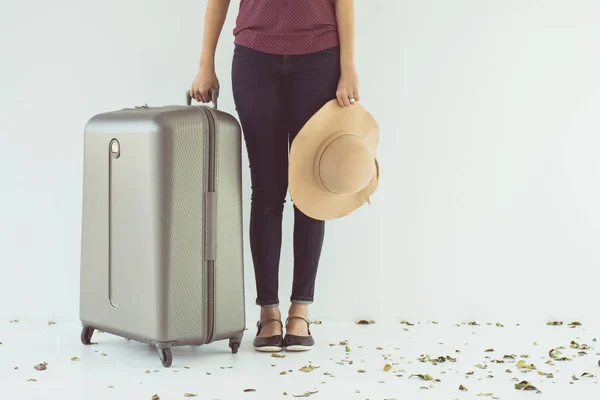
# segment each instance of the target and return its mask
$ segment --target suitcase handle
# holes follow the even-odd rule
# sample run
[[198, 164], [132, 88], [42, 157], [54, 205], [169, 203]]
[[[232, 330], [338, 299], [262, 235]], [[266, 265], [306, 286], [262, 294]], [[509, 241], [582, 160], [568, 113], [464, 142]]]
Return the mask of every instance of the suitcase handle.
[[[209, 94], [210, 92], [211, 98], [211, 102], [213, 103], [213, 107], [216, 111], [218, 108], [217, 102], [219, 93], [219, 89], [210, 89]], [[187, 90], [186, 93], [186, 103], [189, 107], [192, 103], [191, 90]]]

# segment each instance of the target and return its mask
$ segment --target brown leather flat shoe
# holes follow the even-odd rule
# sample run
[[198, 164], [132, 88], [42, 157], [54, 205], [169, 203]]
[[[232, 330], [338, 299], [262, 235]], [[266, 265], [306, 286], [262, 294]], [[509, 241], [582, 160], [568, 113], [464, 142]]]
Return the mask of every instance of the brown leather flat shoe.
[[287, 333], [283, 339], [283, 346], [286, 351], [306, 351], [312, 349], [315, 343], [310, 331], [310, 322], [303, 317], [299, 316], [289, 316], [286, 320], [286, 327], [290, 319], [296, 318], [304, 320], [307, 324], [309, 336], [303, 336], [288, 334]]
[[266, 320], [257, 322], [257, 331], [255, 339], [254, 337], [253, 345], [256, 351], [265, 352], [278, 352], [283, 350], [283, 335], [277, 335], [266, 337], [259, 337], [262, 327], [268, 323], [273, 322], [277, 322], [281, 325], [283, 331], [283, 325], [280, 319], [268, 319]]

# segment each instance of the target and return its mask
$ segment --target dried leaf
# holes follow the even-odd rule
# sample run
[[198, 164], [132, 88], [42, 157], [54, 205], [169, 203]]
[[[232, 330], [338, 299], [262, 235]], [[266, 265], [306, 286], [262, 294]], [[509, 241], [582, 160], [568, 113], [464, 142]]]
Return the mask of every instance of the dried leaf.
[[50, 320], [49, 322], [48, 320], [48, 324], [49, 326], [52, 325], [56, 324], [56, 322]]
[[486, 349], [485, 352], [494, 352], [494, 349], [492, 348], [488, 348], [490, 349]]
[[322, 324], [322, 321], [318, 320], [315, 320], [310, 323], [314, 324]]
[[515, 359], [517, 356], [514, 354], [507, 354], [506, 356], [505, 354], [503, 358], [506, 359]]
[[536, 387], [532, 385], [527, 381], [522, 381], [516, 384], [515, 385], [515, 389], [520, 390], [532, 390], [539, 391]]
[[361, 325], [368, 325], [373, 324], [376, 322], [373, 320], [359, 320], [355, 323]]
[[384, 371], [387, 372], [391, 370], [392, 368], [393, 367], [389, 364], [385, 364], [385, 366], [383, 368]]
[[285, 355], [281, 354], [273, 353], [272, 352], [271, 357], [276, 358], [285, 358]]
[[191, 397], [197, 397], [197, 393], [186, 393], [185, 392], [184, 397], [188, 398]]
[[399, 323], [402, 324], [409, 326], [414, 326], [414, 324], [409, 322], [405, 320], [403, 320]]
[[26, 381], [28, 382], [37, 382], [37, 379], [31, 378]]
[[519, 360], [519, 361], [517, 364], [517, 368], [528, 370], [536, 370], [536, 368], [534, 364], [529, 364], [525, 361], [523, 360]]
[[585, 377], [594, 377], [594, 375], [590, 373], [586, 372], [585, 372], [580, 376]]
[[190, 369], [192, 368], [188, 366], [184, 366], [184, 369]]
[[107, 387], [111, 389], [115, 387], [111, 385], [109, 385], [109, 386]]
[[549, 352], [549, 356], [553, 359], [557, 361], [571, 361], [571, 359], [563, 356], [564, 357], [558, 357], [558, 356], [563, 353], [557, 348], [555, 349], [551, 349]]
[[360, 369], [356, 372], [361, 373], [366, 373], [366, 370], [362, 369]]
[[479, 364], [475, 365], [475, 366], [481, 369], [486, 369], [487, 367], [487, 365], [483, 364]]
[[47, 363], [45, 362], [40, 364], [39, 364], [35, 366], [34, 365], [34, 369], [39, 370], [37, 371], [42, 371], [47, 369]]
[[339, 344], [340, 345], [344, 346], [348, 344], [348, 341], [346, 340], [344, 341], [340, 341]]
[[345, 346], [345, 351], [347, 352], [351, 352], [351, 348], [349, 346]]
[[154, 394], [151, 398], [151, 400], [160, 400], [160, 397], [156, 394]]
[[146, 374], [150, 374], [152, 372], [150, 370], [146, 370], [145, 372]]
[[471, 321], [470, 323], [469, 321], [467, 325], [474, 326], [481, 326], [475, 321]]
[[414, 376], [418, 377], [423, 380], [430, 381], [434, 380], [433, 379], [431, 375], [427, 374], [413, 374], [409, 376], [409, 379], [413, 377]]
[[319, 367], [316, 367], [311, 364], [307, 365], [309, 366], [303, 366], [303, 367], [299, 369], [299, 371], [306, 372], [310, 372]]
[[576, 349], [580, 347], [580, 346], [577, 342], [573, 341], [570, 342], [570, 347], [574, 349]]
[[582, 324], [580, 322], [574, 321], [568, 324], [570, 327], [577, 326], [581, 326]]
[[244, 392], [256, 392], [256, 390], [251, 388], [247, 389], [244, 389]]
[[500, 323], [496, 323], [496, 327], [504, 327], [504, 325]]
[[107, 354], [105, 353], [101, 353], [102, 356], [107, 356]]
[[459, 387], [459, 390], [464, 391], [468, 391], [468, 389], [466, 387], [461, 384]]
[[551, 321], [547, 322], [547, 325], [554, 326], [562, 326], [563, 324], [563, 322], [561, 321]]
[[77, 357], [73, 357], [72, 356], [71, 361], [79, 361], [81, 360]]

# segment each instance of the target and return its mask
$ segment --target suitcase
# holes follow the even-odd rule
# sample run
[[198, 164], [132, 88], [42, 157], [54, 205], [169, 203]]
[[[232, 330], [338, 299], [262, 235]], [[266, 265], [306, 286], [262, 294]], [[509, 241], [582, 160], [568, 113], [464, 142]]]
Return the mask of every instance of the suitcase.
[[156, 346], [162, 363], [166, 368], [172, 364], [171, 346], [200, 345], [228, 338], [232, 353], [237, 353], [245, 327], [244, 281], [241, 186], [241, 129], [235, 117], [216, 109], [217, 91], [213, 92], [214, 108], [192, 104], [188, 90], [187, 105], [159, 107], [140, 106], [96, 115], [86, 124], [84, 135], [83, 209], [82, 222], [80, 296], [81, 342], [89, 345], [95, 329]]

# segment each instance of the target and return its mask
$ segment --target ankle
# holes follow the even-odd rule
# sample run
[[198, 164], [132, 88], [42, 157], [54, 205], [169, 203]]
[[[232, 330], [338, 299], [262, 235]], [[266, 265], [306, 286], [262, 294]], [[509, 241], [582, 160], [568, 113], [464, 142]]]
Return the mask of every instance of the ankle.
[[302, 316], [306, 318], [308, 317], [308, 314], [309, 308], [308, 304], [297, 304], [293, 303], [290, 307], [288, 313], [289, 316]]
[[271, 319], [281, 319], [281, 313], [279, 307], [261, 307], [260, 319], [262, 320]]

